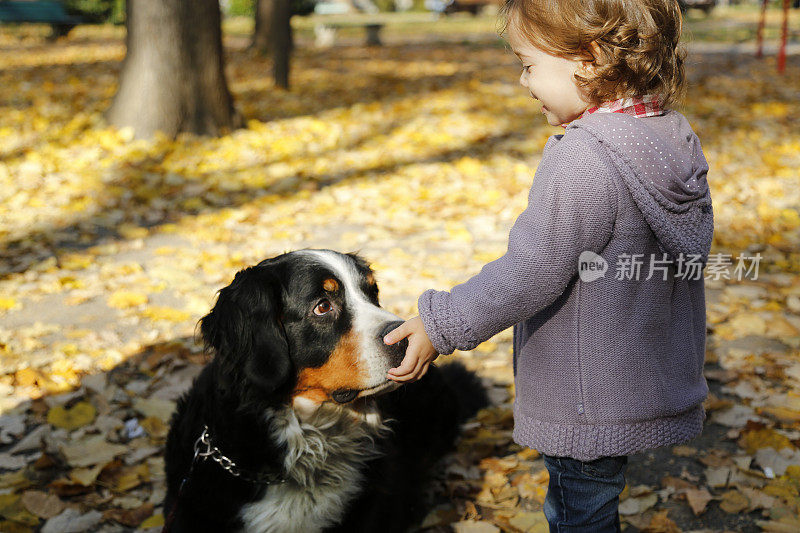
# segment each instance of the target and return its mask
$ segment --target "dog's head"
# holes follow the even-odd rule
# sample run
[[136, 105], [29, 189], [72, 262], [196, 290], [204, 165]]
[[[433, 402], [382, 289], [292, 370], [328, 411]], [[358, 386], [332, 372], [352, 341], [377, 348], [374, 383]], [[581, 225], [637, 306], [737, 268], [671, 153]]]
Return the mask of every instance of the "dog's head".
[[201, 322], [201, 332], [207, 346], [213, 348], [219, 369], [220, 388], [231, 391], [254, 387], [259, 395], [314, 405], [329, 402], [345, 404], [361, 398], [395, 389], [398, 385], [386, 377], [387, 371], [401, 362], [407, 345], [405, 341], [387, 347], [381, 338], [401, 323], [398, 317], [380, 307], [377, 284], [367, 263], [355, 254], [343, 254], [328, 250], [301, 250], [281, 255], [238, 272], [231, 284], [221, 290], [214, 308]]

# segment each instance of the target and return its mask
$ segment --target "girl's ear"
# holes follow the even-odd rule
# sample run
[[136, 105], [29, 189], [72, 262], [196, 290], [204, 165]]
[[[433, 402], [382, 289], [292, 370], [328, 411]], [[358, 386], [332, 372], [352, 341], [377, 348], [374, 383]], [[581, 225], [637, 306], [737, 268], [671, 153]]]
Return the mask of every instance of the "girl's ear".
[[599, 63], [601, 63], [603, 55], [599, 45], [598, 45], [597, 41], [591, 41], [588, 46], [588, 50], [587, 51], [591, 58], [581, 62], [581, 66], [582, 70], [590, 75], [594, 74]]

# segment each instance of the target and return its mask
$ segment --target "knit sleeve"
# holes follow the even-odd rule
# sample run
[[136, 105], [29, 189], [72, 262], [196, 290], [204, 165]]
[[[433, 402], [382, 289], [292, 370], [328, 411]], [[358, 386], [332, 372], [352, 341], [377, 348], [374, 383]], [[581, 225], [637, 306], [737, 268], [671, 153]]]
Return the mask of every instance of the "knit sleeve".
[[526, 208], [516, 220], [510, 231], [507, 252], [501, 257], [485, 265], [477, 275], [447, 291], [428, 290], [421, 295], [418, 302], [420, 317], [435, 349], [441, 354], [451, 354], [455, 349], [469, 350], [501, 331], [537, 313], [551, 304], [562, 294], [578, 271], [578, 257], [587, 250], [599, 253], [610, 240], [616, 215], [616, 192], [611, 181], [612, 165], [595, 139], [567, 134], [545, 154], [536, 172]]

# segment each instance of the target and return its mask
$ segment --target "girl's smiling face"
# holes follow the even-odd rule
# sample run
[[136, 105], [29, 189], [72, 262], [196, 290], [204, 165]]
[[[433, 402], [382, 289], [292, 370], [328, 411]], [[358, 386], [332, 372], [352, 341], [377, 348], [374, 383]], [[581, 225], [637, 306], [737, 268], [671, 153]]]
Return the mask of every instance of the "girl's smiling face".
[[520, 84], [528, 89], [531, 96], [541, 102], [543, 112], [550, 125], [562, 125], [578, 118], [592, 103], [584, 99], [584, 95], [574, 80], [574, 74], [582, 65], [581, 61], [568, 59], [551, 55], [533, 46], [518, 29], [512, 19], [507, 26], [508, 41], [513, 51], [521, 61], [523, 66], [520, 78]]

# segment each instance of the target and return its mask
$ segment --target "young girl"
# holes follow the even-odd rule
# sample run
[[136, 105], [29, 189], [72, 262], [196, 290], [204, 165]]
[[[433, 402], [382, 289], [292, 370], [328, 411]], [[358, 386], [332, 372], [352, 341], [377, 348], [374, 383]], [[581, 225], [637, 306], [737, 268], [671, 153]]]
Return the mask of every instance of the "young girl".
[[566, 126], [565, 133], [549, 138], [530, 190], [528, 206], [511, 227], [506, 255], [484, 266], [479, 274], [447, 291], [428, 290], [418, 299], [419, 314], [384, 337], [388, 345], [407, 337], [409, 344], [403, 363], [387, 375], [398, 383], [419, 379], [438, 355], [471, 349], [507, 327], [514, 325], [515, 441], [542, 452], [551, 480], [543, 509], [553, 531], [619, 532], [618, 497], [625, 485], [624, 470], [629, 453], [687, 441], [700, 433], [705, 417], [702, 403], [708, 391], [703, 372], [706, 330], [703, 269], [708, 257], [713, 230], [713, 216], [706, 176], [708, 168], [698, 139], [683, 116], [669, 107], [678, 101], [684, 86], [683, 62], [678, 47], [682, 17], [676, 0], [508, 0], [503, 10], [508, 42], [523, 64], [520, 82], [540, 104], [549, 124]]

